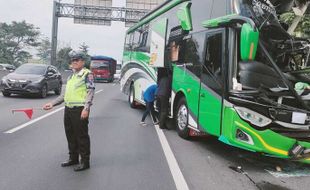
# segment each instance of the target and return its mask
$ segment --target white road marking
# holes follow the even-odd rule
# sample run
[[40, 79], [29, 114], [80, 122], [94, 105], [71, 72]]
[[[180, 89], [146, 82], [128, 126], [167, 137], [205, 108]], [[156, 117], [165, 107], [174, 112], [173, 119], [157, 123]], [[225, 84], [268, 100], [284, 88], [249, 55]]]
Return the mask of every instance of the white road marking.
[[266, 171], [272, 175], [277, 178], [282, 178], [299, 177], [306, 177], [310, 176], [310, 174], [309, 169], [297, 170], [285, 172], [285, 171], [280, 172], [272, 171], [265, 169], [265, 171]]
[[59, 108], [42, 116], [30, 121], [23, 124], [7, 131], [3, 133], [9, 134], [13, 133], [30, 125], [49, 116], [60, 111], [64, 109], [64, 107], [60, 107], [62, 108]]
[[170, 147], [165, 135], [161, 129], [160, 130], [158, 125], [155, 125], [155, 128], [157, 133], [162, 147], [170, 169], [172, 175], [176, 186], [177, 190], [189, 190], [188, 186], [182, 173], [175, 157]]
[[103, 89], [99, 90], [96, 92], [95, 93], [95, 94], [99, 93], [103, 91]]
[[[28, 126], [34, 123], [43, 119], [60, 111], [64, 109], [66, 107], [62, 106], [64, 107], [61, 107], [53, 111], [39, 117], [35, 119], [25, 123], [21, 125], [9, 130], [4, 132], [4, 133], [9, 134], [11, 134]], [[104, 90], [100, 89], [102, 90], [98, 90], [97, 92], [94, 93], [96, 94], [101, 92]]]

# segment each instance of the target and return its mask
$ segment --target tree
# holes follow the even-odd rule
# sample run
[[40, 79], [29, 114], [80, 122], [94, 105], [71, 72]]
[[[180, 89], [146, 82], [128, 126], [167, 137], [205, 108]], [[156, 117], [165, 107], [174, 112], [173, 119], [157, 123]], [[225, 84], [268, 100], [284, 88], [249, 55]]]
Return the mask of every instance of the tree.
[[72, 48], [70, 47], [65, 47], [61, 49], [60, 49], [57, 54], [57, 64], [59, 69], [69, 69], [70, 58], [69, 54], [72, 50]]
[[33, 25], [25, 22], [26, 21], [18, 22], [14, 21], [10, 24], [4, 23], [0, 23], [0, 62], [12, 64], [17, 65], [17, 66], [25, 62], [32, 57], [30, 53], [26, 50], [33, 47], [39, 46], [38, 39], [40, 33], [37, 28]]
[[81, 43], [83, 44], [80, 44], [79, 50], [83, 52], [86, 56], [87, 57], [85, 61], [85, 67], [89, 68], [90, 67], [91, 57], [88, 53], [89, 51], [89, 46], [85, 44], [85, 42]]
[[50, 63], [51, 59], [51, 43], [49, 39], [50, 38], [46, 38], [42, 39], [39, 45], [37, 51], [38, 49], [38, 51], [37, 55], [44, 64], [46, 64]]
[[[309, 14], [305, 14], [307, 15], [304, 15], [297, 27], [294, 33], [294, 35], [302, 37], [306, 37], [306, 38], [310, 36], [310, 16]], [[295, 15], [293, 12], [287, 12], [289, 13], [285, 13], [280, 16], [280, 20], [285, 23], [289, 25], [291, 25], [293, 21], [296, 16]]]

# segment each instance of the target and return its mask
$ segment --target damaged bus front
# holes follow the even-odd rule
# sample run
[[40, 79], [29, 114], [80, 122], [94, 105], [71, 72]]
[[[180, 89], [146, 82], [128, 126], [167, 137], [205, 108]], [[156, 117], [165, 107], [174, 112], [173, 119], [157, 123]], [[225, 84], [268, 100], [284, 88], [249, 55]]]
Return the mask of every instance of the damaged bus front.
[[227, 77], [225, 94], [224, 92], [222, 115], [222, 130], [219, 139], [224, 142], [231, 145], [252, 151], [261, 152], [265, 154], [310, 163], [310, 64], [309, 58], [310, 52], [310, 46], [309, 39], [295, 38], [288, 34], [283, 24], [279, 22], [275, 7], [270, 1], [264, 0], [237, 0], [233, 2], [233, 14], [204, 22], [204, 26], [209, 29], [222, 28], [226, 28], [229, 38], [227, 45], [229, 50], [230, 63], [223, 67], [223, 72]]

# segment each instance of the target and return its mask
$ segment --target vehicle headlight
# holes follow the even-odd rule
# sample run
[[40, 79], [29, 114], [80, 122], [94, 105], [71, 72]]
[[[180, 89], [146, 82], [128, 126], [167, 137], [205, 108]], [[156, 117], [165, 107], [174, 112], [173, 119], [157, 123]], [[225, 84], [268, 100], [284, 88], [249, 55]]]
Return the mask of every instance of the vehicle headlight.
[[18, 80], [18, 82], [25, 83], [28, 81], [26, 80]]
[[256, 126], [260, 127], [264, 127], [271, 123], [272, 121], [272, 120], [258, 113], [246, 108], [242, 107], [234, 107], [237, 112], [241, 118], [247, 121]]
[[7, 80], [4, 76], [1, 80], [2, 85], [3, 84], [6, 83]]

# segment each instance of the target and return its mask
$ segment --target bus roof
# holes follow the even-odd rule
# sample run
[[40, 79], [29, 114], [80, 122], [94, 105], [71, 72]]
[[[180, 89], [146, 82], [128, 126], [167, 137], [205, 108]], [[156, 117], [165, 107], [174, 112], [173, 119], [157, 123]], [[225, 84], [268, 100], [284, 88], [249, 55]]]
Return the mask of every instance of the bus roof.
[[156, 8], [140, 19], [140, 21], [136, 24], [127, 30], [127, 34], [130, 33], [135, 30], [139, 27], [146, 23], [150, 22], [152, 20], [158, 16], [162, 14], [172, 8], [181, 3], [190, 0], [167, 0], [161, 4]]
[[91, 56], [91, 60], [111, 60], [116, 61], [116, 60], [110, 57], [106, 56]]

